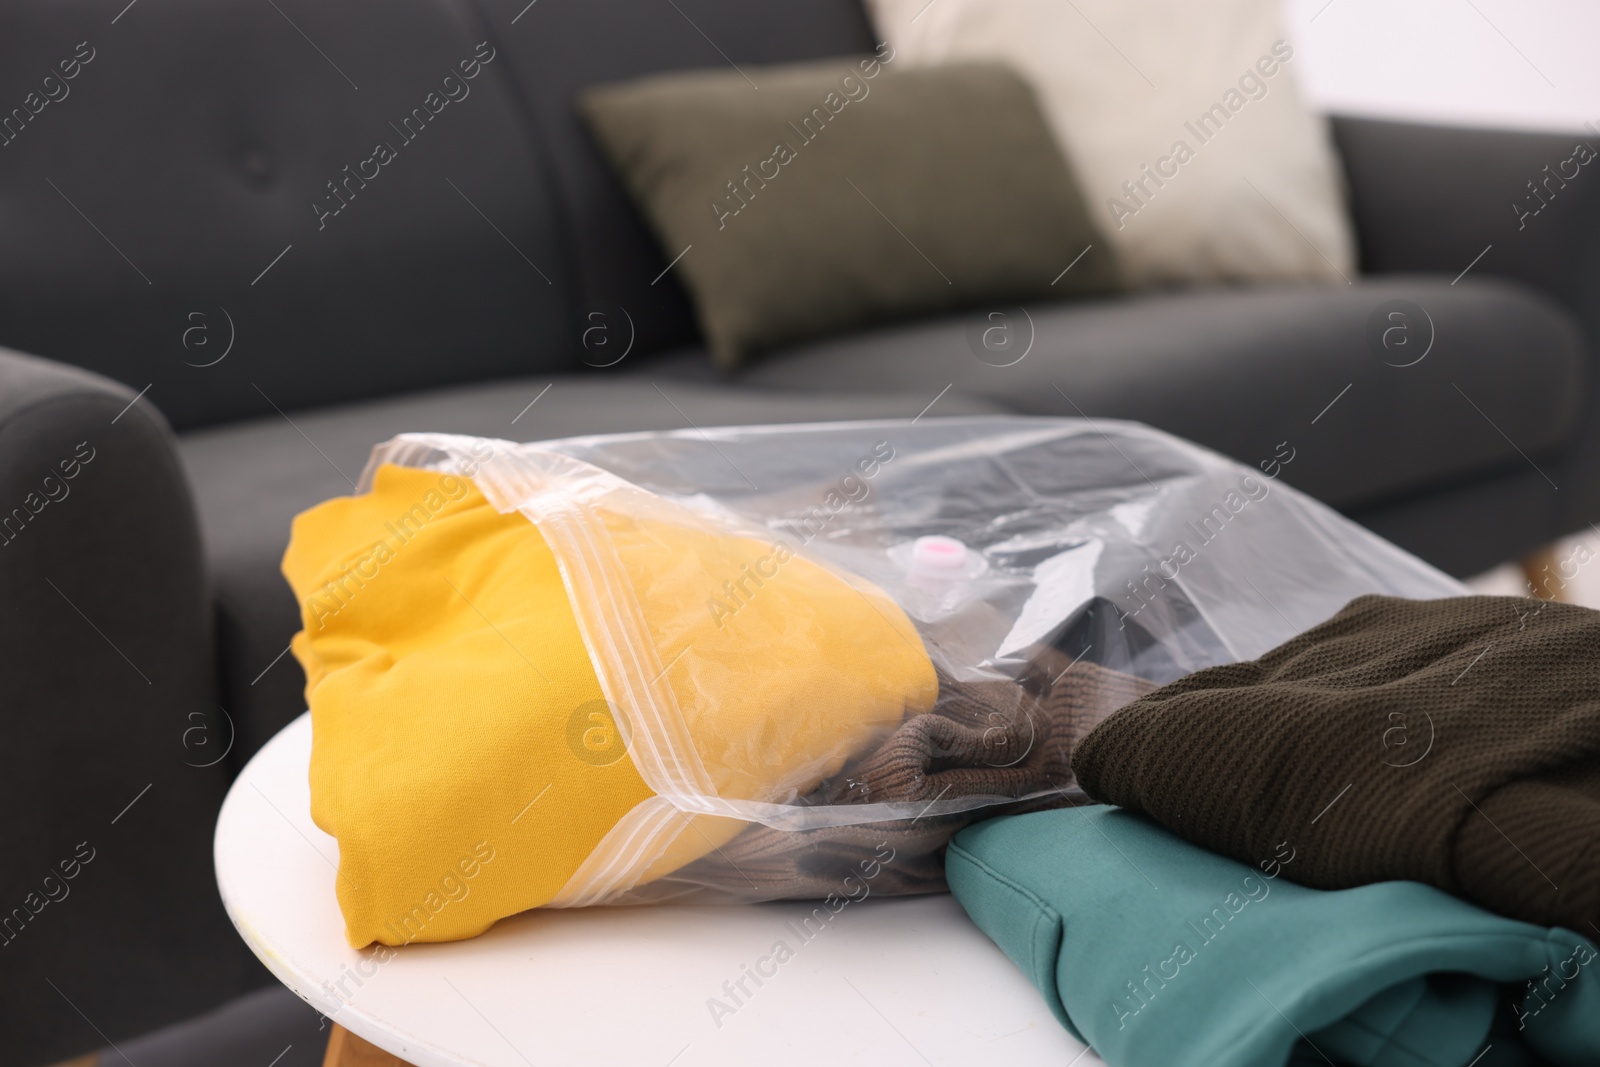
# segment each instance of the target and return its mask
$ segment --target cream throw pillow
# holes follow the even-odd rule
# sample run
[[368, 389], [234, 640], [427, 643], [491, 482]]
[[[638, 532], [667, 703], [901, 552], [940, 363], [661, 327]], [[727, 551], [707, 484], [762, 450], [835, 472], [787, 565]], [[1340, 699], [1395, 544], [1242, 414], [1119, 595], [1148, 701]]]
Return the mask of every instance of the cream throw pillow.
[[867, 0], [879, 32], [896, 51], [896, 62], [909, 66], [979, 58], [1007, 60], [1033, 82], [1050, 125], [1075, 172], [1094, 219], [1113, 245], [1130, 285], [1299, 280], [1345, 284], [1355, 276], [1354, 239], [1345, 213], [1342, 182], [1325, 119], [1306, 110], [1293, 79], [1295, 50], [1280, 37], [1275, 0]]

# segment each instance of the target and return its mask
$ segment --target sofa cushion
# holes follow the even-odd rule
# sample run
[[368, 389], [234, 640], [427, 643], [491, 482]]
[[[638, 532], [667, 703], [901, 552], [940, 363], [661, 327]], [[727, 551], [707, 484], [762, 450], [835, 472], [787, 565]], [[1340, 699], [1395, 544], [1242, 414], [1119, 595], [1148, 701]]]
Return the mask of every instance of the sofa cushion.
[[1041, 103], [1130, 282], [1137, 285], [1299, 280], [1343, 284], [1355, 273], [1355, 249], [1326, 120], [1306, 107], [1290, 66], [1295, 53], [1282, 34], [1277, 0], [1145, 0], [1137, 4], [1115, 0], [942, 0], [868, 0], [874, 22], [908, 67], [977, 59], [1011, 62], [1038, 87]]
[[574, 286], [583, 309], [607, 302], [626, 308], [637, 326], [640, 354], [694, 341], [696, 333], [690, 306], [672, 271], [662, 275], [672, 254], [663, 255], [579, 117], [573, 100], [583, 87], [673, 70], [794, 62], [870, 52], [876, 43], [860, 0], [687, 0], [641, 3], [636, 0], [583, 0], [577, 3], [495, 3], [473, 0], [519, 82], [572, 236], [569, 244]]
[[[1369, 508], [1500, 469], [1523, 471], [1573, 433], [1584, 400], [1584, 341], [1568, 312], [1533, 291], [1506, 282], [1406, 277], [1361, 281], [1348, 288], [1287, 287], [1176, 294], [988, 311], [845, 337], [792, 350], [753, 366], [737, 380], [770, 387], [878, 390], [919, 386], [930, 395], [950, 383], [956, 393], [990, 398], [1020, 413], [1128, 417], [1176, 434], [1253, 465], [1274, 457], [1285, 440], [1295, 457], [1281, 469], [1286, 480], [1341, 509]], [[674, 372], [697, 373], [685, 357], [669, 357]]]
[[961, 310], [995, 300], [1041, 300], [1118, 289], [1113, 261], [1054, 142], [1030, 85], [1005, 64], [968, 62], [902, 71], [869, 57], [811, 63], [674, 73], [591, 89], [581, 99], [581, 109], [653, 223], [667, 255], [682, 254], [678, 272], [692, 292], [704, 336], [717, 364], [732, 369], [759, 351], [897, 320]]
[[[937, 387], [922, 393], [884, 390], [885, 394], [780, 392], [635, 377], [597, 376], [509, 380], [287, 416], [279, 414], [180, 437], [180, 452], [194, 486], [215, 591], [223, 698], [237, 735], [230, 758], [242, 761], [304, 708], [304, 677], [286, 646], [300, 624], [300, 609], [279, 569], [294, 515], [326, 499], [352, 492], [373, 445], [406, 431], [454, 432], [527, 441], [594, 433], [843, 419], [917, 417], [935, 398]], [[995, 402], [961, 398], [952, 392], [939, 397], [927, 416], [1002, 412]]]

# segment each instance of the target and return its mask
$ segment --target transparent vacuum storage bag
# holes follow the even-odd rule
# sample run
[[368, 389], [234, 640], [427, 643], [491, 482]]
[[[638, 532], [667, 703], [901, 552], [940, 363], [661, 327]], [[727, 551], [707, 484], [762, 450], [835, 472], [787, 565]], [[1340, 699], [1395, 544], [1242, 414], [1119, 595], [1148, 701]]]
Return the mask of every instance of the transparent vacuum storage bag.
[[[1000, 417], [606, 435], [527, 445], [450, 435], [406, 434], [374, 450], [363, 484], [386, 464], [467, 476], [497, 513], [522, 515], [549, 544], [604, 702], [573, 720], [570, 758], [629, 760], [647, 789], [544, 904], [566, 906], [689, 899], [751, 901], [941, 891], [943, 847], [956, 830], [979, 818], [1080, 802], [1068, 763], [1076, 740], [1114, 709], [1195, 669], [1257, 656], [1368, 592], [1426, 598], [1459, 594], [1460, 585], [1277, 480], [1295, 454], [1288, 441], [1253, 469], [1134, 423]], [[466, 689], [452, 715], [471, 716], [474, 693]], [[553, 803], [521, 817], [560, 820]], [[529, 779], [520, 791], [532, 796], [546, 783]], [[471, 799], [438, 797], [451, 810]]]

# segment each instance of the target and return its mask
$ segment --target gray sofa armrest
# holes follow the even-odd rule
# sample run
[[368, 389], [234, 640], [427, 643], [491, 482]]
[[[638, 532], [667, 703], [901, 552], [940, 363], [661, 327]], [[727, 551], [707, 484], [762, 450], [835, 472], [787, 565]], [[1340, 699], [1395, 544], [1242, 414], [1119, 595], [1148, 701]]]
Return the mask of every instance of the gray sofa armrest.
[[[11, 1063], [49, 1062], [101, 1046], [95, 1026], [113, 1041], [195, 1012], [253, 983], [262, 974], [230, 929], [215, 890], [209, 838], [227, 782], [226, 760], [209, 764], [227, 745], [228, 728], [215, 703], [211, 608], [193, 504], [165, 421], [145, 397], [96, 375], [0, 349], [0, 724], [0, 811], [0, 974], [10, 1002], [0, 1017], [0, 1044]], [[111, 964], [138, 960], [148, 974]]]
[[1331, 122], [1348, 180], [1363, 271], [1376, 274], [1428, 272], [1456, 277], [1470, 266], [1470, 276], [1498, 276], [1521, 281], [1548, 293], [1573, 311], [1584, 326], [1592, 348], [1600, 352], [1600, 136], [1593, 131], [1549, 133], [1429, 125], [1335, 116]]
[[1497, 276], [1523, 282], [1553, 297], [1572, 313], [1585, 333], [1589, 373], [1580, 402], [1584, 410], [1577, 426], [1558, 447], [1536, 453], [1542, 471], [1557, 487], [1533, 506], [1548, 510], [1552, 527], [1563, 532], [1589, 532], [1600, 519], [1600, 132], [1549, 133], [1463, 128], [1335, 117], [1332, 124], [1351, 189], [1351, 204], [1365, 271], [1372, 273], [1431, 272], [1455, 277], [1471, 266], [1470, 276]]

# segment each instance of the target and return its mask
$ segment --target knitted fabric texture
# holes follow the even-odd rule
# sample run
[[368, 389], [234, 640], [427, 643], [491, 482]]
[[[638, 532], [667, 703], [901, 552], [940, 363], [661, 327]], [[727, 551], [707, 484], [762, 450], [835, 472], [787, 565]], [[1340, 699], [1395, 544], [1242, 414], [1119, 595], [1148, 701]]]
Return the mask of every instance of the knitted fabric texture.
[[1058, 789], [1072, 784], [1071, 754], [1076, 741], [1113, 710], [1156, 688], [1153, 683], [1090, 663], [1080, 663], [1060, 675], [1041, 698], [1012, 680], [962, 682], [940, 675], [940, 701], [934, 713], [908, 719], [885, 744], [820, 787], [806, 802], [820, 804], [932, 801], [937, 798], [988, 797], [1018, 798], [1039, 790]]
[[930, 811], [911, 819], [789, 831], [756, 825], [670, 880], [686, 887], [725, 889], [737, 896], [782, 899], [820, 898], [841, 891], [841, 880], [888, 847], [894, 856], [871, 881], [874, 894], [901, 895], [944, 891], [942, 851], [955, 832], [981, 818], [1051, 808], [1082, 801], [1072, 787], [1071, 754], [1075, 742], [1113, 710], [1157, 688], [1155, 683], [1087, 662], [1073, 662], [1049, 649], [1032, 662], [1023, 683], [1007, 680], [959, 682], [941, 673], [939, 702], [933, 712], [907, 719], [886, 742], [800, 800], [806, 806], [909, 802], [950, 807], [946, 802], [975, 801], [962, 811]]
[[1105, 720], [1080, 743], [1072, 761], [1081, 787], [1091, 797], [1145, 813], [1191, 842], [1253, 864], [1287, 841], [1301, 856], [1285, 876], [1312, 887], [1335, 889], [1395, 879], [1422, 881], [1515, 919], [1600, 933], [1600, 622], [1600, 611], [1507, 597], [1462, 597], [1423, 602], [1364, 595], [1327, 621], [1254, 660], [1199, 671], [1136, 701]]

